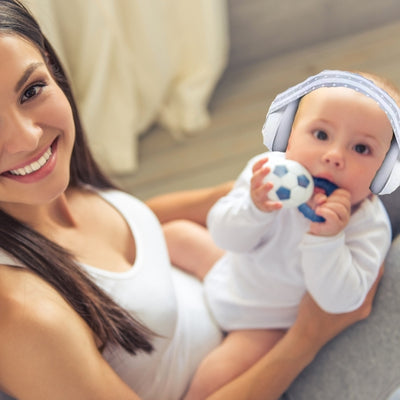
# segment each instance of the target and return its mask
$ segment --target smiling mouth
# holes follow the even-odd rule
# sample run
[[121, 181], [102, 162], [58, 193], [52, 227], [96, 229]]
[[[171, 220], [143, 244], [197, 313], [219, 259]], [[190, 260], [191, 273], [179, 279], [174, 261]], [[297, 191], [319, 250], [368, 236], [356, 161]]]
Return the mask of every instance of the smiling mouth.
[[25, 166], [17, 169], [9, 170], [8, 173], [15, 176], [25, 176], [33, 173], [41, 169], [47, 163], [50, 158], [52, 154], [52, 152], [51, 145], [44, 154], [37, 160], [28, 165]]

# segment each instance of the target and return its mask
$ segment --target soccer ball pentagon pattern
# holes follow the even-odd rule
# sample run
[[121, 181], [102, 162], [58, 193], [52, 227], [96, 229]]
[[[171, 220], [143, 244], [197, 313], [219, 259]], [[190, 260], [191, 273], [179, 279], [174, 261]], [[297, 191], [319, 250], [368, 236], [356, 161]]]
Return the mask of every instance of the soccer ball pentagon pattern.
[[284, 159], [275, 159], [271, 158], [266, 164], [270, 169], [270, 173], [264, 178], [264, 181], [273, 183], [273, 187], [268, 194], [269, 199], [276, 201], [280, 201], [284, 207], [296, 207], [307, 202], [313, 193], [314, 187], [313, 179], [308, 170], [296, 161]]

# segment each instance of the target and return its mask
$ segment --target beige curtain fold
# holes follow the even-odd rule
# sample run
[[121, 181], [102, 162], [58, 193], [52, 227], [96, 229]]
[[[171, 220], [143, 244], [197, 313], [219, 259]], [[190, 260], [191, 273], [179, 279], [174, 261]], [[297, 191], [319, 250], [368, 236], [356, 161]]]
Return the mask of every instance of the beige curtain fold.
[[227, 5], [225, 0], [24, 0], [39, 21], [44, 31], [56, 49], [70, 77], [91, 147], [97, 160], [110, 172], [119, 173], [130, 172], [137, 167], [137, 138], [155, 123], [159, 123], [178, 138], [193, 134], [208, 124], [209, 117], [207, 107], [211, 95], [227, 63], [228, 49]]

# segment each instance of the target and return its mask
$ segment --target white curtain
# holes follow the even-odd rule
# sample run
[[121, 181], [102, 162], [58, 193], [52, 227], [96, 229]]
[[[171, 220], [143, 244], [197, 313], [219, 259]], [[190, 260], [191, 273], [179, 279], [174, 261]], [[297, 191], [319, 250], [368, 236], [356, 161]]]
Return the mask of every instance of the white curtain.
[[90, 144], [96, 158], [106, 170], [116, 173], [132, 172], [137, 166], [137, 137], [155, 123], [159, 123], [177, 137], [193, 134], [208, 124], [207, 105], [213, 90], [226, 65], [228, 56], [227, 0], [24, 0], [39, 21], [43, 30], [57, 51], [70, 78]]

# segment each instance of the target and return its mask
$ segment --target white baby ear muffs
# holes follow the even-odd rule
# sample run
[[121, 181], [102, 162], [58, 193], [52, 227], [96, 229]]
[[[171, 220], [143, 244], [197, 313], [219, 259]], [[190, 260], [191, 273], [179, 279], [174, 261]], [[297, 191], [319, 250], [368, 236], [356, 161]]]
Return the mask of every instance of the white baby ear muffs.
[[386, 114], [393, 128], [394, 136], [389, 150], [380, 168], [377, 172], [370, 186], [371, 191], [376, 194], [388, 194], [394, 191], [400, 184], [400, 109], [392, 97], [385, 91], [376, 85], [370, 80], [358, 74], [345, 71], [331, 70], [326, 70], [307, 79], [303, 82], [286, 90], [277, 96], [270, 106], [262, 131], [264, 143], [269, 150], [286, 152], [288, 142], [296, 112], [301, 98], [312, 91], [324, 87], [347, 87], [374, 99]]

